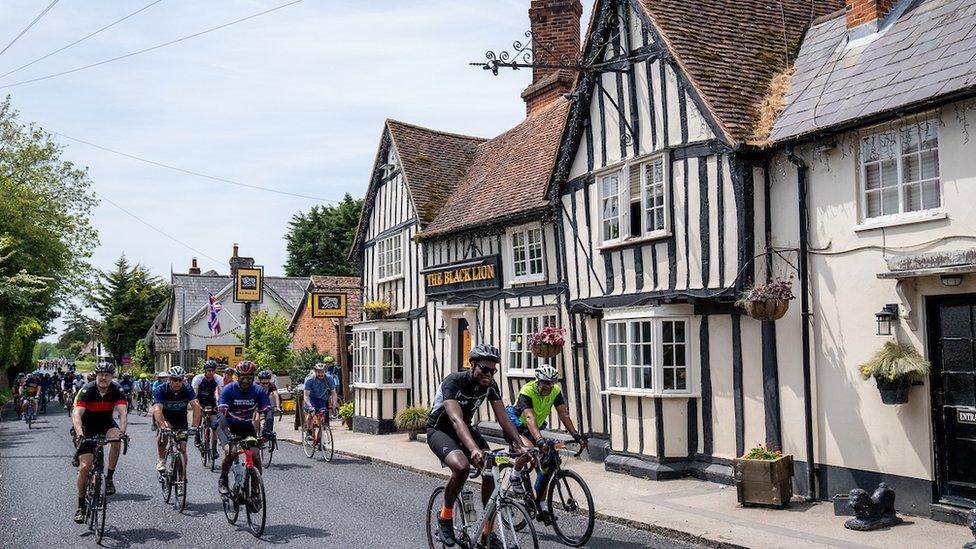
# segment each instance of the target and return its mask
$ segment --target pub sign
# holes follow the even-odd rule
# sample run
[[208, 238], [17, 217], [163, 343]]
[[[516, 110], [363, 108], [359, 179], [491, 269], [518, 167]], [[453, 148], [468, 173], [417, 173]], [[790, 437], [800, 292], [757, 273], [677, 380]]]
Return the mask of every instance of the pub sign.
[[422, 272], [425, 278], [427, 295], [440, 295], [452, 293], [459, 293], [490, 288], [500, 288], [502, 274], [498, 254], [477, 259], [428, 269]]
[[316, 292], [309, 295], [311, 314], [312, 318], [343, 318], [347, 316], [347, 294], [344, 292]]
[[263, 300], [263, 267], [259, 266], [255, 266], [251, 268], [238, 268], [236, 272], [234, 292], [234, 302], [239, 303], [261, 303]]

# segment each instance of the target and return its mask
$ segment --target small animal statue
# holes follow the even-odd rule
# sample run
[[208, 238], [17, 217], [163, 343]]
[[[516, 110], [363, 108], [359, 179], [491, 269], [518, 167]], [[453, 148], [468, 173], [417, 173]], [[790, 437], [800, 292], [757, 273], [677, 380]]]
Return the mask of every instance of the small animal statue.
[[903, 519], [896, 516], [894, 506], [896, 493], [884, 483], [880, 483], [878, 487], [870, 497], [864, 489], [852, 489], [849, 495], [849, 503], [856, 517], [845, 522], [845, 528], [860, 531], [868, 531], [903, 523]]
[[[975, 539], [976, 537], [976, 509], [970, 511], [968, 515], [968, 525]], [[976, 541], [965, 544], [963, 549], [976, 549]]]

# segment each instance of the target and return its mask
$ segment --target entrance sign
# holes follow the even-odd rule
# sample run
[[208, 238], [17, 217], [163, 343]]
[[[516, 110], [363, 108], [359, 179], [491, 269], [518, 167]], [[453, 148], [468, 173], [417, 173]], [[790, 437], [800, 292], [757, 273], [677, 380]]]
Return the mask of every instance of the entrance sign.
[[316, 292], [309, 295], [312, 318], [343, 318], [347, 316], [347, 294], [344, 292]]
[[431, 295], [436, 295], [469, 291], [491, 288], [501, 288], [501, 274], [499, 255], [494, 255], [470, 261], [437, 267], [423, 271], [426, 283], [426, 294]]
[[976, 425], [976, 409], [970, 409], [966, 410], [962, 409], [957, 409], [957, 423], [964, 423]]
[[239, 303], [261, 303], [263, 300], [263, 267], [259, 266], [249, 268], [238, 268], [235, 277], [234, 298], [234, 302]]

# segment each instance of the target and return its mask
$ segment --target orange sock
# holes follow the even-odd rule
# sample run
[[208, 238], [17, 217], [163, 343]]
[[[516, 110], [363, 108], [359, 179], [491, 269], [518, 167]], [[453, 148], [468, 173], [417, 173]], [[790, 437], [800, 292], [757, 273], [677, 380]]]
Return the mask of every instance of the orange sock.
[[441, 509], [439, 517], [446, 520], [453, 519], [453, 509], [445, 506]]

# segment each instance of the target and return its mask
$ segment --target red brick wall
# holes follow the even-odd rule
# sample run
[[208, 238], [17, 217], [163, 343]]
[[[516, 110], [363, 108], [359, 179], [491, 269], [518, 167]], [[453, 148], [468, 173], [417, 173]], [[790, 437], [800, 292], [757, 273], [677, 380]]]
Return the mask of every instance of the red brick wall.
[[[581, 0], [531, 0], [529, 15], [533, 37], [533, 45], [534, 59], [535, 63], [560, 64], [565, 62], [574, 63], [580, 49], [580, 31], [582, 8]], [[527, 114], [531, 115], [551, 102], [553, 94], [557, 96], [570, 91], [571, 82], [561, 81], [553, 84], [554, 90], [550, 93], [543, 93], [526, 98]], [[533, 84], [557, 72], [559, 69], [533, 67]]]
[[[334, 356], [338, 355], [337, 330], [330, 318], [312, 318], [310, 308], [305, 306], [295, 326], [293, 333], [293, 348], [296, 350], [311, 347], [314, 343], [320, 352], [326, 352]], [[343, 291], [347, 293], [347, 312], [346, 323], [360, 320], [361, 311], [361, 295], [358, 287], [322, 287], [322, 291]]]
[[847, 0], [846, 24], [848, 29], [852, 29], [861, 25], [875, 20], [884, 18], [890, 12], [897, 0]]

